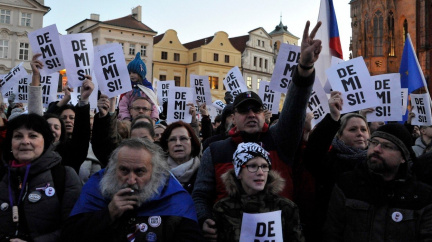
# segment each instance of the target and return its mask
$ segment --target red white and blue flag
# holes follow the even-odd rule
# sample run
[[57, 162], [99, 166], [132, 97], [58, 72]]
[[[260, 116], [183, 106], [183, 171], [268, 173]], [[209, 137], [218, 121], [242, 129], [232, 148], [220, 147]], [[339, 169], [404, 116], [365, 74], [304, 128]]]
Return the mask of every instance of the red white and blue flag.
[[[332, 56], [339, 57], [337, 58], [343, 59], [343, 55], [342, 51], [341, 44], [336, 16], [333, 4], [333, 0], [321, 0], [319, 13], [318, 20], [322, 22], [322, 24], [316, 35], [315, 39], [320, 39], [322, 42], [322, 50], [319, 57], [318, 61], [315, 63], [316, 75], [324, 86], [327, 80], [325, 72], [331, 65], [331, 60]], [[314, 26], [314, 23], [311, 23], [311, 26]]]

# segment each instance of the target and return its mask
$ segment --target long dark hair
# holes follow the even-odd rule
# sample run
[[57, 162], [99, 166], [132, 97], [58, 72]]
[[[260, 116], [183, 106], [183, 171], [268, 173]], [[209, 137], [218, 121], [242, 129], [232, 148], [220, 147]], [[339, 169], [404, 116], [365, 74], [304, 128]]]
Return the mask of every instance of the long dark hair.
[[63, 120], [59, 117], [59, 115], [52, 113], [45, 113], [43, 116], [44, 119], [48, 121], [48, 119], [53, 118], [59, 120], [61, 128], [61, 135], [59, 141], [61, 143], [65, 142], [67, 140], [66, 131], [65, 125]]

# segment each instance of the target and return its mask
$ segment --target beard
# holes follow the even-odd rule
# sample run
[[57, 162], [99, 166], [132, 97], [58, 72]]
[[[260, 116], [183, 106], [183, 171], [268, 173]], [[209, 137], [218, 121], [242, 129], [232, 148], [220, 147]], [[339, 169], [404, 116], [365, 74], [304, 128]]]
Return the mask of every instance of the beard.
[[[370, 171], [377, 174], [383, 175], [392, 174], [396, 174], [398, 170], [398, 167], [392, 167], [388, 165], [386, 160], [379, 155], [375, 153], [371, 153], [373, 154], [368, 155], [367, 160], [367, 164]], [[373, 162], [371, 158], [375, 158], [375, 160]], [[378, 160], [380, 161], [375, 161]]]

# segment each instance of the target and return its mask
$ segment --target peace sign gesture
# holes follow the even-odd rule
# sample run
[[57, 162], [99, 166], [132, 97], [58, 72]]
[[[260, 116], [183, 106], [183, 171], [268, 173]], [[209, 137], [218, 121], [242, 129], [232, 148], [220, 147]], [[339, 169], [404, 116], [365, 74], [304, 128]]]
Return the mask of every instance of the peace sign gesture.
[[302, 40], [301, 45], [301, 54], [299, 64], [305, 67], [309, 67], [313, 66], [314, 62], [316, 62], [318, 58], [322, 48], [321, 44], [321, 40], [315, 39], [314, 40], [316, 33], [321, 25], [321, 24], [320, 20], [313, 29], [309, 35], [309, 31], [310, 23], [311, 22], [307, 21], [304, 31]]

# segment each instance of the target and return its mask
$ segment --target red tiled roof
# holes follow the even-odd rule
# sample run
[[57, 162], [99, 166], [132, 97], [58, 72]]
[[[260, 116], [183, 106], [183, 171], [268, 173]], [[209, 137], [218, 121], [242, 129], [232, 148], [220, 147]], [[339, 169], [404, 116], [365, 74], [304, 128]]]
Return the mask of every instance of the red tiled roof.
[[127, 16], [111, 20], [106, 21], [102, 21], [102, 23], [116, 26], [123, 27], [140, 30], [153, 32], [155, 33], [157, 32], [151, 29], [151, 28], [139, 21], [135, 19], [132, 15], [129, 15]]
[[165, 34], [166, 33], [159, 35], [158, 35], [154, 37], [153, 44], [156, 44], [161, 41]]
[[212, 37], [209, 37], [194, 41], [184, 44], [182, 45], [186, 48], [189, 49], [193, 49], [199, 47], [203, 45], [205, 45], [211, 42], [214, 36], [210, 36]]
[[246, 43], [249, 39], [249, 35], [245, 35], [237, 37], [229, 38], [229, 40], [233, 46], [235, 48], [242, 53], [243, 53], [246, 47]]

